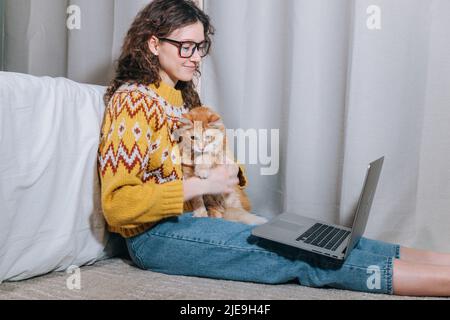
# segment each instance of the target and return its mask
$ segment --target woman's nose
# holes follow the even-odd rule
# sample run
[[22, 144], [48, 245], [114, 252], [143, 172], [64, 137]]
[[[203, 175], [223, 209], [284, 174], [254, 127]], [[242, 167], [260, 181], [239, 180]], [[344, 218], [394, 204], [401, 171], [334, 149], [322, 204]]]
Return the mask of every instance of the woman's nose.
[[195, 62], [200, 62], [202, 58], [201, 57], [198, 50], [195, 50], [195, 51], [191, 58], [190, 57], [190, 61]]

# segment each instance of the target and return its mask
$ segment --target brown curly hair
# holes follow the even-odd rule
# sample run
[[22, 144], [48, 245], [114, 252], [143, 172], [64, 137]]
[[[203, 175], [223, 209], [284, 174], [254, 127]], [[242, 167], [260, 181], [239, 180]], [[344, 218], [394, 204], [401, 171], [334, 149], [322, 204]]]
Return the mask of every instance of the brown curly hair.
[[[153, 36], [160, 38], [166, 37], [177, 29], [193, 24], [199, 21], [203, 24], [205, 32], [205, 41], [211, 42], [211, 37], [214, 33], [214, 29], [210, 22], [209, 18], [192, 0], [154, 0], [141, 11], [137, 15], [128, 32], [124, 41], [121, 54], [118, 60], [115, 77], [111, 82], [104, 96], [104, 102], [107, 105], [118, 88], [125, 83], [133, 83], [154, 84], [158, 87], [162, 81], [159, 74], [160, 64], [157, 56], [153, 55], [148, 46], [148, 40]], [[180, 81], [176, 84], [176, 89], [181, 90], [185, 107], [190, 109], [202, 105], [199, 96], [195, 89], [193, 81], [186, 82]], [[195, 76], [200, 76], [200, 70], [197, 68]]]

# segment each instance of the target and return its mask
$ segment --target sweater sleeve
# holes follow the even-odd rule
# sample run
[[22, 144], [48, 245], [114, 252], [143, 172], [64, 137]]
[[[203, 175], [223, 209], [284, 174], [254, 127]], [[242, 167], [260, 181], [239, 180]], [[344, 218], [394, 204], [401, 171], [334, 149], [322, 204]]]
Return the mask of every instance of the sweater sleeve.
[[99, 148], [99, 173], [101, 184], [101, 200], [105, 219], [110, 226], [126, 228], [141, 224], [155, 222], [169, 216], [182, 214], [184, 198], [181, 169], [176, 168], [171, 156], [174, 152], [170, 137], [167, 121], [164, 110], [158, 103], [141, 92], [125, 92], [114, 93], [107, 108]]

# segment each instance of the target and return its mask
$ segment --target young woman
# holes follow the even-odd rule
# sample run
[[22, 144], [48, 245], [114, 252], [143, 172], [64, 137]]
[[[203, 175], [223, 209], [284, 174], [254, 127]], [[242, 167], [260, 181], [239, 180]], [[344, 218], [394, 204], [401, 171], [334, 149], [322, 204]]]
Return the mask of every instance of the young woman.
[[244, 188], [247, 182], [242, 168], [237, 171], [224, 166], [216, 168], [207, 179], [182, 179], [178, 147], [170, 133], [179, 126], [178, 119], [191, 108], [202, 105], [192, 80], [199, 72], [199, 63], [209, 52], [213, 30], [209, 18], [189, 0], [154, 0], [138, 14], [126, 37], [116, 74], [105, 96], [107, 107], [103, 124], [98, 163], [102, 189], [102, 206], [109, 230], [125, 237], [130, 255], [138, 267], [162, 273], [264, 283], [283, 283], [294, 280], [303, 285], [315, 287], [329, 287], [368, 292], [403, 295], [450, 296], [450, 255], [418, 250], [363, 238], [344, 263], [251, 236], [251, 226], [219, 219], [194, 218], [184, 203], [197, 195], [227, 193], [238, 183]]

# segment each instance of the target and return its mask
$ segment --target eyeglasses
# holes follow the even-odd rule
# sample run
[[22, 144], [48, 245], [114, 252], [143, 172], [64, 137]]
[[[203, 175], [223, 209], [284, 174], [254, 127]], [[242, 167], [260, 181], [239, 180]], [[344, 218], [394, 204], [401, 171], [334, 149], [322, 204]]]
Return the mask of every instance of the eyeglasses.
[[209, 52], [210, 47], [210, 43], [207, 41], [205, 41], [198, 43], [191, 41], [182, 41], [182, 42], [170, 39], [164, 38], [159, 38], [159, 40], [168, 42], [169, 43], [179, 48], [179, 56], [182, 58], [191, 58], [194, 54], [196, 50], [200, 53], [199, 54], [202, 58], [206, 56]]

